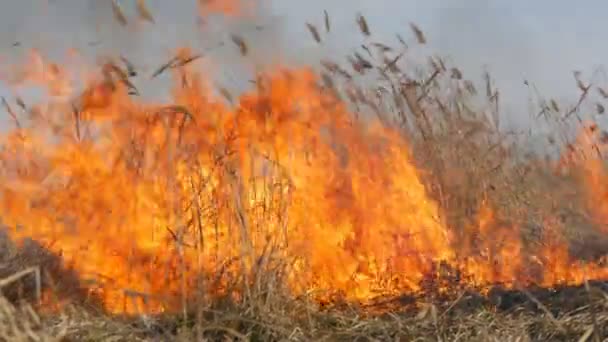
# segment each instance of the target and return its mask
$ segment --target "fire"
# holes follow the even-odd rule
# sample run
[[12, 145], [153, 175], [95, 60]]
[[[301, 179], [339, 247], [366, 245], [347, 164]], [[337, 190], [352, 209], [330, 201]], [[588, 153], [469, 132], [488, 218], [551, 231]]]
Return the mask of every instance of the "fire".
[[604, 232], [608, 232], [608, 226], [604, 223], [608, 218], [608, 190], [607, 185], [608, 175], [606, 171], [605, 159], [606, 153], [606, 136], [600, 130], [596, 123], [585, 123], [578, 135], [568, 154], [568, 159], [564, 161], [574, 165], [583, 186], [587, 206], [600, 227]]
[[476, 227], [470, 227], [466, 235], [467, 239], [464, 248], [464, 266], [465, 273], [470, 275], [473, 282], [480, 285], [487, 284], [500, 284], [511, 287], [526, 279], [521, 276], [524, 269], [523, 247], [519, 237], [518, 226], [499, 226], [493, 212], [488, 206], [484, 205], [479, 210]]
[[246, 14], [251, 11], [254, 7], [254, 2], [251, 0], [198, 0], [199, 14], [200, 12], [201, 17], [206, 17], [210, 13], [221, 13], [225, 15], [232, 16], [240, 16]]
[[[540, 252], [541, 264], [543, 268], [543, 280], [539, 283], [543, 286], [549, 287], [555, 284], [580, 284], [589, 279], [606, 279], [608, 276], [608, 267], [605, 266], [606, 256], [599, 263], [568, 262], [571, 260], [566, 243], [560, 235], [553, 229], [546, 232], [543, 240], [545, 244]], [[559, 226], [554, 221], [548, 224], [552, 227]]]
[[[110, 312], [166, 311], [177, 310], [187, 297], [231, 292], [229, 279], [249, 275], [279, 259], [290, 265], [286, 281], [295, 294], [317, 289], [320, 300], [337, 293], [349, 300], [367, 300], [377, 295], [421, 291], [423, 280], [435, 276], [440, 262], [463, 274], [463, 280], [478, 289], [498, 282], [512, 287], [536, 282], [548, 286], [563, 283], [579, 283], [593, 277], [608, 278], [606, 267], [574, 263], [561, 240], [527, 255], [516, 227], [498, 223], [490, 206], [482, 205], [476, 225], [467, 228], [464, 248], [455, 248], [452, 230], [443, 219], [438, 204], [429, 196], [414, 164], [407, 141], [397, 131], [372, 120], [368, 122], [354, 119], [346, 105], [318, 87], [316, 75], [309, 69], [290, 70], [280, 69], [259, 79], [256, 89], [242, 95], [234, 109], [215, 97], [200, 74], [184, 70], [177, 71], [172, 105], [144, 103], [129, 95], [125, 85], [108, 79], [93, 81], [79, 99], [78, 107], [60, 100], [30, 111], [32, 124], [5, 133], [0, 158], [0, 214], [15, 242], [31, 237], [62, 258], [66, 268], [74, 269]], [[43, 80], [50, 89], [70, 89], [58, 71], [51, 74], [30, 72], [24, 79]], [[543, 263], [540, 275], [528, 271], [534, 255]]]

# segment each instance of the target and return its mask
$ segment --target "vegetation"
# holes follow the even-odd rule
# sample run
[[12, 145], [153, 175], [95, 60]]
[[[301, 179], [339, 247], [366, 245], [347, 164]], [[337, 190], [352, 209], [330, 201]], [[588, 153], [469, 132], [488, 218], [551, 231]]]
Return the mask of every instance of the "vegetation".
[[[2, 156], [2, 215], [9, 228], [2, 247], [0, 317], [0, 336], [7, 341], [136, 341], [189, 340], [268, 341], [600, 341], [608, 339], [608, 272], [605, 257], [608, 253], [608, 237], [602, 221], [605, 217], [603, 132], [579, 114], [592, 99], [591, 91], [608, 98], [604, 90], [577, 78], [581, 101], [571, 108], [562, 108], [553, 100], [537, 99], [541, 111], [533, 125], [551, 127], [546, 150], [557, 149], [560, 159], [529, 152], [530, 134], [507, 132], [500, 125], [499, 94], [488, 77], [481, 87], [464, 78], [461, 71], [434, 56], [414, 74], [404, 71], [402, 60], [409, 48], [402, 37], [399, 49], [374, 41], [372, 31], [362, 15], [355, 21], [368, 42], [347, 58], [348, 65], [324, 59], [315, 75], [320, 90], [291, 79], [307, 79], [309, 72], [288, 71], [258, 77], [254, 92], [237, 98], [226, 89], [217, 89], [227, 102], [237, 103], [238, 115], [209, 100], [190, 68], [199, 57], [184, 50], [154, 73], [153, 78], [171, 69], [176, 77], [175, 104], [158, 107], [140, 105], [136, 99], [138, 91], [132, 81], [133, 63], [104, 62], [101, 82], [91, 84], [74, 105], [45, 116], [18, 100], [22, 115], [5, 99], [4, 105], [18, 127], [6, 135]], [[326, 187], [324, 170], [339, 170], [335, 165], [353, 163], [364, 176], [345, 176], [338, 187], [369, 196], [371, 201], [345, 201], [349, 206], [332, 208], [338, 226], [342, 216], [357, 216], [362, 222], [401, 224], [377, 219], [372, 203], [394, 205], [373, 192], [398, 182], [393, 173], [420, 177], [429, 198], [415, 197], [416, 201], [437, 203], [439, 219], [450, 229], [451, 262], [430, 273], [421, 259], [404, 259], [427, 273], [415, 290], [403, 286], [416, 277], [394, 280], [398, 286], [382, 285], [383, 293], [349, 296], [350, 282], [338, 282], [340, 259], [330, 259], [327, 275], [311, 274], [321, 269], [307, 253], [324, 253], [323, 249], [295, 249], [293, 234], [285, 241], [278, 237], [295, 220], [287, 208], [298, 203], [287, 195], [311, 184], [298, 184], [298, 167], [288, 168], [282, 139], [289, 136], [291, 147], [322, 142], [324, 129], [330, 130], [329, 153], [311, 159], [322, 164], [302, 169], [321, 173], [312, 177]], [[94, 249], [95, 237], [109, 237], [102, 249], [143, 235], [109, 230], [119, 219], [148, 231], [155, 222], [126, 209], [131, 197], [156, 198], [157, 192], [136, 192], [149, 180], [165, 189], [157, 219], [167, 223], [173, 274], [168, 276], [172, 293], [178, 293], [166, 310], [131, 310], [123, 315], [107, 296], [97, 294], [83, 278], [84, 264], [100, 267], [109, 256]], [[90, 236], [90, 250], [74, 258], [72, 269], [62, 262], [63, 253], [40, 227], [59, 227], [50, 221], [69, 218], [80, 234]], [[194, 277], [185, 259], [212, 258], [203, 248], [212, 248], [222, 249], [221, 243], [234, 243], [237, 260], [216, 262]], [[136, 291], [127, 295], [127, 287], [155, 269], [142, 267], [133, 280], [114, 280], [128, 302], [155, 301], [153, 294]], [[60, 141], [50, 157], [22, 143], [40, 133], [40, 127]], [[87, 126], [111, 133], [114, 148], [86, 136]], [[335, 117], [291, 109], [300, 97]], [[320, 43], [332, 29], [326, 13], [323, 29], [307, 24], [313, 39]], [[89, 166], [102, 163], [94, 148], [117, 158], [112, 169]], [[202, 159], [216, 168], [206, 174], [183, 171]], [[48, 186], [49, 176], [66, 169], [71, 172], [61, 187]], [[225, 238], [204, 223], [214, 220], [232, 225]], [[244, 58], [252, 48], [242, 37], [232, 36], [232, 41]], [[404, 212], [404, 225], [420, 222], [430, 232], [436, 225]], [[382, 254], [370, 243], [357, 241], [362, 256]], [[307, 254], [312, 272], [303, 271], [294, 254]], [[364, 228], [360, 238], [373, 240], [381, 225]], [[410, 208], [417, 213], [433, 210], [414, 201], [396, 209]], [[396, 154], [415, 164], [416, 175], [409, 172], [408, 163], [390, 164]], [[261, 177], [253, 171], [260, 155], [269, 170]], [[310, 284], [325, 285], [336, 292], [319, 296]], [[422, 31], [412, 24], [416, 45], [427, 42]], [[148, 265], [146, 250], [139, 246], [136, 264]], [[326, 217], [304, 205], [304, 217]], [[358, 253], [346, 248], [326, 251], [347, 256]], [[331, 202], [335, 197], [294, 197], [302, 199]], [[260, 207], [246, 205], [255, 196], [262, 196]], [[482, 260], [490, 265], [477, 273], [472, 271]], [[307, 285], [304, 289], [294, 286], [294, 276]], [[58, 244], [73, 242], [64, 232]], [[260, 178], [272, 183], [257, 190]], [[89, 198], [81, 193], [98, 195], [88, 208]], [[600, 115], [604, 112], [600, 101], [593, 104]], [[122, 266], [108, 261], [108, 272]], [[228, 133], [247, 137], [244, 144]], [[29, 190], [32, 183], [47, 192]], [[95, 230], [99, 226], [109, 229], [103, 235]], [[165, 283], [151, 281], [156, 291]], [[151, 12], [139, 7], [153, 23]], [[389, 162], [372, 157], [375, 151]], [[101, 179], [108, 190], [96, 187]], [[25, 119], [34, 129], [23, 128]], [[400, 249], [380, 244], [380, 249]]]

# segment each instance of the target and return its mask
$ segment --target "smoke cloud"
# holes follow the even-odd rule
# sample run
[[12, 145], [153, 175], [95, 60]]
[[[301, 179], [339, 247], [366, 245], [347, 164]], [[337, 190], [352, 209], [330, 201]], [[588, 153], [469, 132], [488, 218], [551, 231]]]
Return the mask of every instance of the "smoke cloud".
[[[582, 70], [587, 76], [608, 57], [608, 49], [603, 47], [601, 9], [608, 7], [595, 0], [597, 6], [577, 7], [574, 12], [570, 3], [560, 1], [531, 3], [521, 0], [502, 2], [485, 0], [408, 2], [397, 0], [355, 1], [260, 1], [251, 16], [236, 19], [209, 16], [203, 29], [199, 20], [196, 0], [180, 1], [147, 0], [148, 6], [155, 17], [155, 25], [136, 20], [135, 0], [119, 0], [129, 22], [128, 27], [121, 27], [113, 17], [110, 0], [69, 1], [65, 0], [19, 0], [0, 5], [0, 54], [3, 63], [19, 62], [29, 48], [36, 48], [52, 58], [61, 58], [67, 49], [75, 48], [93, 61], [97, 56], [122, 54], [143, 69], [146, 75], [169, 58], [178, 46], [189, 46], [208, 55], [207, 68], [224, 87], [241, 89], [247, 85], [250, 72], [257, 67], [280, 62], [299, 65], [317, 63], [321, 57], [329, 55], [339, 60], [365, 40], [357, 30], [355, 18], [359, 12], [365, 15], [372, 31], [372, 40], [396, 46], [395, 32], [410, 38], [409, 23], [414, 21], [426, 32], [430, 50], [449, 57], [465, 72], [465, 77], [478, 80], [485, 68], [492, 73], [500, 90], [506, 111], [506, 120], [517, 125], [529, 121], [528, 97], [531, 91], [524, 83], [525, 79], [536, 85], [542, 94], [571, 102], [578, 96], [572, 70]], [[323, 34], [323, 45], [316, 44], [305, 27], [306, 22], [323, 27], [323, 10], [328, 10], [333, 32]], [[166, 76], [154, 82], [142, 81], [145, 93], [155, 97], [166, 92]], [[242, 35], [250, 47], [250, 57], [243, 59], [229, 37], [233, 32]], [[7, 95], [8, 91], [0, 85], [0, 94]], [[216, 47], [221, 42], [226, 42], [223, 47]]]

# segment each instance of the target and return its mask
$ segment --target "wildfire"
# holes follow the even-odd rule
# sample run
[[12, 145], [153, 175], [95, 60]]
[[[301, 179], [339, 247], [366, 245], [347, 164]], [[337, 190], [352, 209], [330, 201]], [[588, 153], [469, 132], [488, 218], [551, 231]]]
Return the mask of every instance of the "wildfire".
[[595, 123], [586, 123], [577, 137], [576, 141], [566, 155], [564, 162], [575, 163], [581, 167], [578, 168], [580, 177], [586, 197], [587, 205], [596, 220], [598, 225], [604, 232], [608, 232], [608, 226], [604, 223], [608, 217], [608, 190], [606, 181], [608, 177], [606, 173], [605, 159], [606, 153], [606, 137]]
[[[4, 135], [0, 161], [0, 214], [15, 242], [31, 237], [62, 258], [66, 268], [74, 269], [112, 312], [157, 311], [178, 309], [184, 297], [220, 294], [230, 290], [229, 279], [254, 273], [280, 259], [291, 266], [286, 280], [295, 294], [318, 289], [321, 299], [338, 292], [348, 300], [367, 300], [377, 295], [420, 291], [424, 279], [435, 276], [440, 262], [463, 274], [463, 280], [478, 288], [496, 283], [514, 286], [535, 282], [547, 286], [563, 283], [579, 283], [588, 278], [608, 278], [608, 270], [596, 264], [578, 264], [569, 257], [566, 244], [557, 239], [536, 254], [525, 254], [516, 227], [498, 225], [489, 206], [482, 206], [477, 224], [467, 228], [469, 239], [462, 249], [454, 249], [452, 234], [436, 202], [430, 198], [413, 163], [408, 143], [398, 132], [375, 121], [365, 122], [353, 118], [346, 105], [319, 88], [316, 75], [309, 69], [291, 70], [279, 69], [260, 80], [256, 89], [241, 96], [233, 109], [212, 94], [200, 74], [185, 70], [177, 70], [172, 105], [139, 102], [122, 83], [92, 82], [82, 96], [78, 107], [59, 101], [29, 110], [31, 125], [13, 129]], [[59, 71], [34, 76], [36, 68], [26, 76], [44, 82], [51, 90], [68, 88]], [[533, 255], [543, 262], [539, 275], [528, 271]], [[139, 302], [124, 299], [130, 295], [147, 300]]]
[[253, 10], [255, 5], [253, 1], [249, 0], [198, 0], [199, 12], [202, 17], [206, 17], [210, 13], [221, 13], [225, 15], [234, 16], [240, 16], [246, 14], [252, 10]]

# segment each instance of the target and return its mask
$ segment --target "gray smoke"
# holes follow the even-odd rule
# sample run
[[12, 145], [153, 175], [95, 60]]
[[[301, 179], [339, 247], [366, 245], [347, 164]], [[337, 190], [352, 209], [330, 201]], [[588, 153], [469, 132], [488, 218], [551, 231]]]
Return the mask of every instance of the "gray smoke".
[[[121, 5], [131, 24], [126, 28], [119, 25], [113, 17], [110, 0], [18, 0], [0, 5], [0, 54], [3, 63], [18, 62], [29, 48], [36, 48], [59, 60], [67, 48], [75, 48], [94, 61], [97, 56], [122, 54], [144, 69], [145, 75], [167, 60], [178, 46], [190, 46], [196, 51], [204, 51], [224, 41], [226, 45], [209, 52], [208, 70], [224, 87], [241, 89], [246, 86], [252, 70], [258, 67], [278, 62], [301, 65], [317, 63], [322, 56], [331, 56], [341, 62], [346, 54], [366, 39], [357, 30], [355, 19], [357, 13], [364, 13], [374, 35], [367, 39], [396, 46], [395, 32], [410, 38], [409, 22], [415, 22], [426, 32], [430, 50], [450, 57], [465, 73], [465, 77], [479, 80], [485, 67], [491, 72], [501, 90], [508, 120], [515, 124], [525, 124], [529, 117], [527, 100], [531, 90], [523, 84], [525, 79], [537, 85], [542, 94], [571, 102], [575, 101], [578, 94], [572, 75], [573, 70], [580, 69], [587, 75], [608, 56], [608, 49], [603, 48], [601, 11], [593, 10], [598, 6], [578, 7], [575, 15], [566, 3], [545, 1], [551, 6], [517, 0], [507, 2], [483, 0], [408, 2], [400, 0], [353, 1], [316, 1], [260, 0], [255, 15], [247, 19], [232, 20], [216, 16], [209, 17], [204, 30], [200, 28], [195, 0], [147, 0], [148, 6], [155, 16], [156, 25], [136, 21], [135, 0], [120, 0]], [[323, 43], [320, 47], [312, 39], [304, 24], [309, 21], [323, 31], [323, 9], [330, 13], [332, 32], [323, 35]], [[153, 82], [143, 78], [140, 83], [145, 93], [154, 96], [166, 93], [167, 75]], [[242, 35], [250, 47], [251, 56], [243, 59], [229, 39], [232, 32]], [[5, 96], [9, 93], [0, 85], [0, 93]]]

